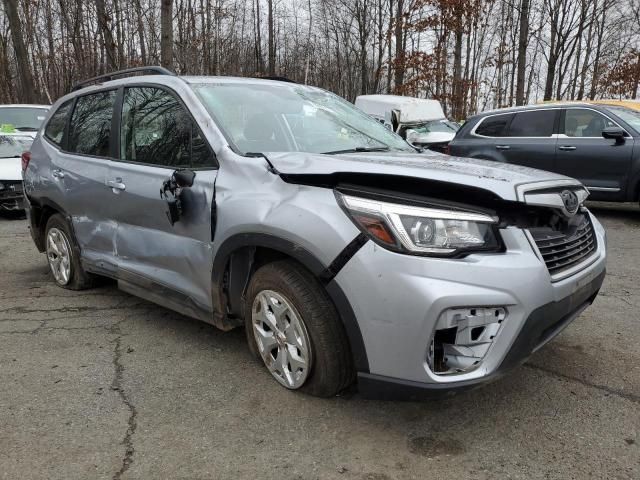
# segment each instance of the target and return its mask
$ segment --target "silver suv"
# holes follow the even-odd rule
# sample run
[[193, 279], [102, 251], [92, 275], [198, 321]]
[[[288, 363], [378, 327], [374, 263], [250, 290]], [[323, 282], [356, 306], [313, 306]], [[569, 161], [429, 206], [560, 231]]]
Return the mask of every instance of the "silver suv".
[[282, 386], [321, 396], [335, 395], [356, 381], [362, 394], [379, 398], [415, 398], [470, 388], [498, 377], [555, 336], [594, 300], [605, 276], [606, 240], [603, 228], [582, 204], [589, 193], [574, 179], [523, 167], [418, 152], [399, 137], [340, 98], [321, 89], [275, 80], [176, 76], [156, 67], [138, 72], [126, 71], [91, 80], [55, 103], [23, 164], [25, 191], [32, 236], [39, 251], [46, 253], [54, 281], [63, 288], [86, 289], [98, 275], [113, 278], [125, 291], [227, 330], [244, 325], [250, 350]]

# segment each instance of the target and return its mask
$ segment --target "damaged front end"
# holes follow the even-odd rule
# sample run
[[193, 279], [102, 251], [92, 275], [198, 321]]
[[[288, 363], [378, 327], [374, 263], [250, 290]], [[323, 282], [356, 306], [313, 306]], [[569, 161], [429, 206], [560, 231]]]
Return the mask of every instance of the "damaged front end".
[[22, 181], [12, 181], [0, 180], [0, 211], [12, 212], [24, 210], [24, 205], [23, 186]]

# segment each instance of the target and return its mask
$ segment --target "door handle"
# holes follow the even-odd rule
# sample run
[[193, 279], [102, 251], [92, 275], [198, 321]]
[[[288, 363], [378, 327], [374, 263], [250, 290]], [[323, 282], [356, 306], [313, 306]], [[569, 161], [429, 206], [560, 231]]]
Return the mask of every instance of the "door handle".
[[498, 150], [509, 150], [510, 148], [510, 146], [508, 145], [497, 145], [494, 147]]
[[126, 189], [126, 185], [122, 182], [122, 178], [117, 178], [114, 180], [109, 180], [107, 183], [109, 187], [111, 187], [115, 194], [115, 190], [122, 191]]
[[52, 171], [52, 176], [55, 178], [59, 179], [63, 179], [65, 176], [64, 172], [60, 169], [55, 169], [53, 170]]
[[572, 151], [577, 149], [577, 147], [576, 146], [564, 145], [563, 146], [559, 146], [558, 149], [564, 151]]

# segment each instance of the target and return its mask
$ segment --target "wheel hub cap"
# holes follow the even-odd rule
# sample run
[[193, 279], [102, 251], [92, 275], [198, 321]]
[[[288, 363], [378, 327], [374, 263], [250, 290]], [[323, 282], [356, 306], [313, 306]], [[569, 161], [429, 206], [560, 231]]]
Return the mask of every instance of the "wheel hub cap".
[[71, 256], [70, 247], [67, 239], [63, 232], [56, 228], [51, 228], [47, 234], [46, 247], [46, 251], [49, 265], [52, 273], [57, 283], [61, 285], [65, 285], [69, 282], [71, 266]]
[[289, 389], [297, 389], [303, 385], [308, 375], [311, 365], [311, 352], [309, 335], [299, 314], [291, 302], [281, 295], [271, 290], [262, 290], [255, 298], [252, 308], [252, 323], [254, 336], [261, 356], [266, 366], [277, 381]]

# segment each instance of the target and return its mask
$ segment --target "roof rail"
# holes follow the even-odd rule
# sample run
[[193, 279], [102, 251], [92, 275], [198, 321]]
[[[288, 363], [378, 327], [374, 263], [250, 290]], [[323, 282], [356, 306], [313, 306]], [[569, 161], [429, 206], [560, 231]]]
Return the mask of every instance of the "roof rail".
[[72, 91], [76, 91], [77, 90], [93, 84], [111, 80], [115, 77], [131, 76], [132, 74], [139, 73], [162, 75], [168, 75], [175, 76], [175, 73], [161, 66], [147, 66], [143, 67], [138, 67], [121, 70], [98, 76], [90, 78], [86, 80], [77, 83], [73, 86]]
[[289, 83], [299, 83], [295, 81], [286, 77], [280, 76], [257, 76], [253, 78], [264, 80], [268, 80], [279, 81]]

